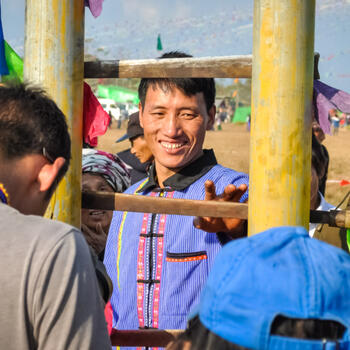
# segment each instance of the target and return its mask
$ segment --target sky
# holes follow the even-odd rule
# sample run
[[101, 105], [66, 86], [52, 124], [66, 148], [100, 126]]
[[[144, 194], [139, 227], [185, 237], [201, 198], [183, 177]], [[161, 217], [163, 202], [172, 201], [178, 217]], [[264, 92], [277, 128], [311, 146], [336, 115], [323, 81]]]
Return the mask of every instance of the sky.
[[[197, 57], [248, 54], [252, 53], [252, 44], [253, 0], [104, 0], [102, 15], [95, 19], [87, 9], [85, 13], [85, 50], [101, 59], [130, 59], [153, 58], [159, 56], [156, 47], [156, 39], [159, 32], [161, 34], [164, 51], [176, 50], [183, 50]], [[350, 0], [317, 0], [316, 5], [315, 50], [321, 53], [319, 68], [322, 81], [340, 89], [350, 92], [350, 47], [349, 43], [350, 33]], [[23, 55], [24, 33], [25, 0], [0, 0], [1, 5], [3, 29], [5, 38], [21, 56]]]

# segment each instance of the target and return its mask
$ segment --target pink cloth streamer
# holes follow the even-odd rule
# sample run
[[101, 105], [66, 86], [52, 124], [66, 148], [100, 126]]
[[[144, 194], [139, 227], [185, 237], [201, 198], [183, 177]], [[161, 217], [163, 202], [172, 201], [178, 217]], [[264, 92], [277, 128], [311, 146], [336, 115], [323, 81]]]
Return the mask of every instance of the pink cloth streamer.
[[105, 134], [107, 130], [108, 126], [110, 122], [110, 118], [109, 114], [105, 111], [93, 93], [89, 85], [84, 82], [84, 92], [83, 115], [83, 134], [84, 142], [88, 144], [93, 147], [97, 146], [97, 137]]
[[85, 0], [85, 6], [89, 7], [90, 10], [92, 14], [95, 18], [99, 16], [101, 14], [102, 10], [102, 6], [103, 0]]

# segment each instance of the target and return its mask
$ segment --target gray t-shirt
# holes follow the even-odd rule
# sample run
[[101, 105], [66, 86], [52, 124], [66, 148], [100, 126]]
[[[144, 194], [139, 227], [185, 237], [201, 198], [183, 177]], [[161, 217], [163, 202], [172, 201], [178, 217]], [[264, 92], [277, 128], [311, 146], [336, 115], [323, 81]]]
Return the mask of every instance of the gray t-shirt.
[[103, 312], [103, 307], [89, 250], [81, 233], [72, 227], [63, 223], [52, 221], [36, 216], [27, 216], [20, 214], [17, 210], [0, 203], [0, 265], [1, 269], [0, 288], [0, 349], [12, 350], [43, 349], [51, 350], [84, 349], [110, 349], [110, 344]]

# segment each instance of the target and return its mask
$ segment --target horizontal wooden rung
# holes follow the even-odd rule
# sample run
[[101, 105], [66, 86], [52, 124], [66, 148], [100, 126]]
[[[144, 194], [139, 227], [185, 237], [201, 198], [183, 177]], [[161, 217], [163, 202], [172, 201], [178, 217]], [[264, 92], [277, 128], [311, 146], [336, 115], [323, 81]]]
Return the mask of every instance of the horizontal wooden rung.
[[[236, 56], [223, 56], [211, 57], [189, 58], [154, 59], [132, 60], [120, 60], [88, 61], [84, 63], [84, 78], [181, 78], [185, 77], [200, 78], [251, 78], [252, 74], [252, 55], [238, 55]], [[315, 79], [319, 79], [318, 64], [319, 54], [316, 52], [314, 65], [315, 69], [314, 74]]]
[[112, 330], [111, 339], [112, 346], [139, 347], [165, 347], [179, 335], [184, 332], [181, 330], [168, 330], [148, 329], [143, 330]]
[[[105, 192], [82, 192], [82, 207], [86, 209], [114, 210], [123, 211], [168, 214], [208, 217], [233, 217], [243, 219], [247, 219], [248, 215], [248, 204], [244, 203], [238, 203], [200, 200], [178, 199], [174, 199], [163, 197], [151, 197], [147, 196]], [[344, 210], [320, 211], [310, 210], [310, 223], [324, 223], [333, 226], [350, 228], [350, 210]]]
[[228, 217], [234, 217], [243, 219], [247, 218], [248, 212], [248, 206], [244, 203], [236, 203], [211, 201], [180, 199], [174, 199], [162, 197], [153, 197], [118, 193], [100, 192], [83, 192], [82, 197], [82, 204], [83, 208], [90, 209], [115, 210], [121, 211], [140, 212], [166, 214], [171, 214], [193, 216]]
[[252, 67], [252, 55], [246, 55], [244, 56], [230, 56], [214, 57], [192, 58], [153, 59], [135, 60], [94, 61], [89, 61], [85, 62], [85, 78], [163, 78], [167, 77], [172, 78], [190, 77], [219, 78], [237, 77], [242, 78], [250, 78]]

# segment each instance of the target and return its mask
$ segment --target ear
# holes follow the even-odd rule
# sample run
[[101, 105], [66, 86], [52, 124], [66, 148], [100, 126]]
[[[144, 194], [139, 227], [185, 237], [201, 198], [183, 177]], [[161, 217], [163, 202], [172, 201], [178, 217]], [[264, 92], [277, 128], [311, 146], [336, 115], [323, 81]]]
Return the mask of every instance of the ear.
[[143, 129], [143, 110], [141, 102], [139, 102], [139, 117], [140, 125]]
[[213, 127], [215, 119], [216, 111], [216, 107], [213, 103], [213, 105], [208, 112], [209, 119], [208, 119], [206, 127], [206, 130], [211, 130]]
[[55, 162], [51, 164], [46, 163], [40, 170], [37, 177], [39, 184], [41, 193], [42, 192], [46, 192], [52, 185], [56, 179], [59, 172], [63, 165], [64, 165], [66, 161], [63, 157], [59, 157], [54, 161]]

